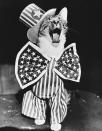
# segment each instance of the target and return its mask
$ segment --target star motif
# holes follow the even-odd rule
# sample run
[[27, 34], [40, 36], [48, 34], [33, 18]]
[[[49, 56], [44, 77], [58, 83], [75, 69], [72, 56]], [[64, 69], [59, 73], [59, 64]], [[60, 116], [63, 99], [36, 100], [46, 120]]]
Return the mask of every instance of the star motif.
[[18, 66], [22, 69], [24, 66], [22, 65]]
[[71, 67], [71, 64], [68, 64], [68, 67]]
[[67, 63], [71, 60], [67, 59]]
[[75, 72], [74, 77], [77, 77], [77, 74]]
[[36, 53], [32, 52], [32, 56], [36, 55], [34, 54]]
[[63, 69], [61, 66], [59, 70], [62, 71]]
[[70, 76], [68, 73], [67, 77], [69, 78]]
[[72, 54], [73, 53], [69, 52], [69, 56], [72, 56]]
[[27, 51], [28, 52], [30, 52], [32, 50], [28, 48]]
[[65, 71], [63, 73], [65, 76], [67, 72]]
[[72, 75], [74, 73], [72, 69], [70, 72]]
[[35, 74], [33, 74], [34, 79], [37, 75]]
[[23, 70], [21, 69], [19, 70], [20, 74]]
[[65, 61], [62, 61], [63, 64], [66, 64]]
[[41, 10], [36, 10], [34, 11], [35, 15], [34, 13], [33, 18], [34, 16], [38, 16], [40, 19], [40, 16], [43, 14], [39, 11]]
[[27, 56], [27, 53], [22, 54], [25, 56]]
[[29, 74], [33, 74], [32, 70], [31, 72], [30, 70]]
[[22, 74], [20, 74], [20, 77], [23, 78], [25, 76]]
[[44, 65], [40, 67], [43, 69], [46, 67]]
[[76, 66], [73, 66], [73, 69], [76, 70]]
[[60, 57], [63, 59], [64, 59], [64, 56]]
[[72, 62], [74, 62], [74, 59], [72, 57]]
[[44, 60], [40, 59], [39, 58], [39, 62], [42, 62]]
[[67, 53], [65, 56], [67, 59], [69, 57]]
[[24, 79], [23, 82], [24, 83], [28, 82]]
[[31, 56], [27, 56], [29, 57], [26, 59], [30, 60], [31, 58]]
[[23, 62], [25, 61], [21, 61], [21, 64], [25, 63]]
[[27, 62], [28, 66], [30, 63], [28, 60]]
[[33, 71], [33, 68], [30, 68], [31, 71]]
[[38, 60], [40, 57], [41, 56], [37, 56]]
[[27, 71], [28, 69], [28, 67], [27, 67], [23, 70]]
[[38, 59], [36, 57], [32, 59], [35, 61]]
[[29, 76], [28, 78], [30, 82], [32, 79], [33, 78]]
[[37, 70], [38, 75], [41, 71], [39, 70]]
[[20, 58], [25, 59], [25, 56], [24, 55]]
[[38, 64], [37, 67], [40, 67], [41, 65], [42, 64]]
[[35, 62], [32, 62], [33, 67], [35, 64]]

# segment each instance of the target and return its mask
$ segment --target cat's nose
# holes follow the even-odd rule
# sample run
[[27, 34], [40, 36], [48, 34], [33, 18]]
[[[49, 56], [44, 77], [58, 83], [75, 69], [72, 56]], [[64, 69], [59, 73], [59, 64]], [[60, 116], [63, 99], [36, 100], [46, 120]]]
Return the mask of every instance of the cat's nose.
[[59, 21], [54, 21], [54, 24], [57, 26], [59, 23]]
[[59, 23], [59, 21], [54, 21], [53, 23], [57, 26]]
[[53, 22], [54, 24], [55, 29], [56, 28], [60, 28], [60, 26], [59, 21], [55, 21]]

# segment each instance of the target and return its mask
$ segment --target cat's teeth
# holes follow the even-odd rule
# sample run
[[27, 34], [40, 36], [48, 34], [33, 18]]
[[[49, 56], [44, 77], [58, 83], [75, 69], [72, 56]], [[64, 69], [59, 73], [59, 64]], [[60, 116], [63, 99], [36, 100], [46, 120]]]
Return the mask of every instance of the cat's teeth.
[[53, 33], [53, 41], [58, 42], [59, 42], [59, 34], [55, 33]]

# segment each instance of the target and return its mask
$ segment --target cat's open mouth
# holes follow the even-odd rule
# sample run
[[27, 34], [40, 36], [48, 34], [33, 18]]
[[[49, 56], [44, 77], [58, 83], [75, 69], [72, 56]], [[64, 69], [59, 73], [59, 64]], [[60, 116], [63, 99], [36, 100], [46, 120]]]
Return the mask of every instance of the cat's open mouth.
[[52, 43], [59, 43], [60, 41], [60, 37], [61, 29], [60, 28], [56, 28], [54, 29], [49, 31], [50, 35], [52, 39]]

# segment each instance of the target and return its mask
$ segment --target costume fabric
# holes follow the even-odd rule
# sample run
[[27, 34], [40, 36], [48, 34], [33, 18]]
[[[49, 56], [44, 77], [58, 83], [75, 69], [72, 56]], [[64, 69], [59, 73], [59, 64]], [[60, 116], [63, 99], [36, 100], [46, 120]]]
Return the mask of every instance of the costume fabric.
[[61, 123], [65, 117], [67, 113], [67, 109], [70, 102], [71, 94], [67, 92], [67, 91], [64, 87], [63, 79], [70, 80], [77, 82], [79, 82], [80, 78], [81, 71], [80, 70], [79, 56], [77, 54], [75, 44], [70, 45], [66, 48], [65, 49], [60, 57], [61, 58], [54, 59], [56, 58], [51, 58], [46, 55], [44, 55], [43, 51], [38, 47], [30, 42], [28, 42], [21, 50], [18, 54], [16, 60], [15, 70], [17, 79], [22, 89], [29, 87], [27, 86], [32, 86], [32, 89], [28, 91], [24, 94], [22, 106], [22, 114], [26, 115], [27, 116], [38, 119], [46, 119], [45, 110], [46, 112], [46, 103], [45, 99], [47, 98], [49, 99], [49, 103], [51, 110], [51, 123]]

